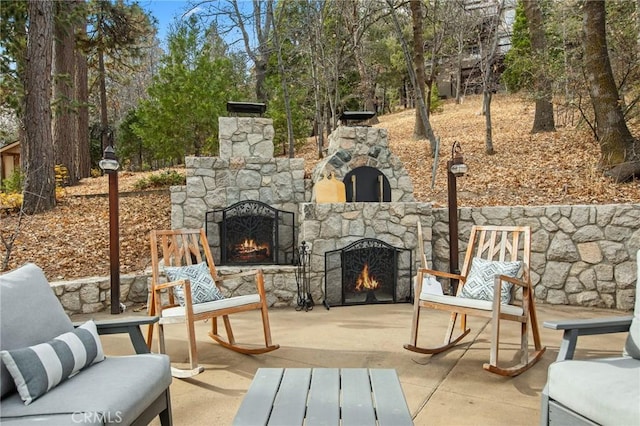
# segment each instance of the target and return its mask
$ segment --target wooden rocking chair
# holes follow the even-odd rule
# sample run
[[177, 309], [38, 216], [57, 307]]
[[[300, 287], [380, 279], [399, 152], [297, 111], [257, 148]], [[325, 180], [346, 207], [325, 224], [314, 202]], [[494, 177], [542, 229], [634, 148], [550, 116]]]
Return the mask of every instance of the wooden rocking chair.
[[[415, 283], [414, 310], [412, 323], [410, 343], [403, 345], [405, 349], [424, 354], [437, 354], [453, 347], [470, 332], [466, 322], [467, 315], [491, 318], [492, 326], [490, 361], [482, 365], [484, 369], [503, 376], [515, 376], [527, 370], [540, 359], [546, 348], [541, 345], [529, 269], [531, 252], [530, 248], [531, 232], [529, 227], [505, 226], [473, 226], [462, 269], [460, 275], [427, 269], [421, 226], [418, 222], [419, 254], [422, 266], [418, 271]], [[451, 317], [442, 346], [431, 348], [420, 347], [417, 342], [421, 308], [451, 311]], [[498, 357], [501, 320], [520, 322], [520, 361], [516, 366], [502, 368], [498, 366]], [[437, 277], [460, 280], [455, 296], [434, 294], [423, 291], [423, 279], [431, 274]], [[512, 302], [515, 287], [522, 287], [522, 300], [517, 305]], [[483, 275], [485, 284], [493, 281], [493, 288], [484, 287], [484, 291], [476, 291]], [[530, 354], [528, 342], [528, 330], [530, 326], [534, 342], [534, 351]], [[460, 315], [461, 332], [454, 337], [455, 324]], [[510, 269], [511, 276], [503, 274], [495, 275], [496, 269]], [[522, 270], [522, 278], [516, 278], [515, 268]], [[510, 284], [512, 288], [507, 292], [506, 284]], [[464, 291], [469, 281], [473, 283]], [[472, 272], [472, 264], [476, 270]]]
[[[260, 354], [278, 349], [279, 345], [272, 345], [263, 273], [261, 269], [230, 275], [218, 276], [204, 229], [182, 229], [178, 230], [152, 230], [150, 236], [152, 263], [152, 285], [148, 313], [160, 317], [158, 324], [160, 353], [165, 353], [164, 324], [185, 323], [189, 345], [190, 370], [185, 370], [172, 367], [172, 375], [179, 378], [190, 377], [204, 371], [204, 367], [198, 365], [198, 360], [194, 322], [211, 319], [211, 329], [209, 336], [224, 347], [245, 354]], [[203, 275], [209, 283], [213, 281], [217, 291], [221, 281], [255, 274], [256, 293], [197, 303], [192, 294], [193, 279], [179, 279], [168, 282], [160, 282], [161, 272], [168, 272], [168, 267], [181, 272], [184, 268], [174, 268], [191, 266], [191, 276], [195, 266], [207, 262], [198, 276], [198, 282]], [[235, 340], [229, 317], [231, 314], [260, 309], [265, 344], [256, 346], [238, 345]], [[218, 317], [222, 317], [227, 338], [222, 337], [218, 332]], [[178, 303], [173, 291], [176, 287], [182, 289], [181, 295], [184, 300], [184, 306]], [[153, 327], [148, 327], [147, 344], [150, 348], [153, 336]], [[206, 272], [207, 266], [210, 277]]]

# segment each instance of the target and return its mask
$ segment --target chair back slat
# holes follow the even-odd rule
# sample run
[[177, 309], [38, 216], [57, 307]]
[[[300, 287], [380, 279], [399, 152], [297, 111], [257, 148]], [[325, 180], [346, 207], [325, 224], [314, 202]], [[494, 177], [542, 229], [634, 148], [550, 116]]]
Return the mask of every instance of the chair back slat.
[[477, 225], [472, 227], [469, 243], [461, 273], [465, 277], [468, 275], [473, 257], [480, 257], [486, 260], [495, 261], [516, 261], [520, 260], [524, 263], [523, 272], [523, 279], [528, 280], [529, 276], [530, 252], [530, 228], [517, 226], [481, 226]]
[[420, 261], [420, 267], [424, 269], [428, 269], [428, 265], [424, 245], [424, 239], [421, 222], [419, 220], [417, 223], [417, 229], [418, 249], [418, 253]]
[[[212, 277], [217, 278], [217, 272], [210, 249], [207, 242], [206, 235], [203, 229], [177, 229], [175, 230], [155, 230], [151, 232], [152, 268], [154, 273], [158, 274], [160, 263], [160, 259], [164, 267], [173, 266], [183, 266], [196, 264], [206, 262], [209, 267]], [[152, 281], [157, 282], [157, 276], [155, 276]], [[158, 253], [159, 248], [162, 253]]]

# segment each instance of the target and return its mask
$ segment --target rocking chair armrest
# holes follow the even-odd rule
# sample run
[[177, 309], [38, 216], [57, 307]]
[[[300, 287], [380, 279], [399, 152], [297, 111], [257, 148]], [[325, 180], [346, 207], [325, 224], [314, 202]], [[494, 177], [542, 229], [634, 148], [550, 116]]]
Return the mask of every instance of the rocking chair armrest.
[[630, 328], [633, 316], [618, 316], [616, 317], [609, 317], [577, 320], [555, 321], [544, 321], [543, 327], [558, 330], [564, 330], [563, 336], [556, 361], [573, 359], [578, 336], [627, 332]]
[[[179, 280], [156, 284], [154, 287], [154, 290], [157, 294], [156, 298], [161, 301], [160, 294], [162, 290], [167, 289], [174, 287], [180, 286], [180, 285], [184, 286], [184, 294], [191, 294], [191, 284], [189, 279], [181, 279]], [[161, 310], [174, 307], [181, 306], [177, 303], [172, 303], [173, 299], [169, 298], [170, 302], [168, 304], [162, 305], [158, 307], [159, 311], [154, 313], [160, 314]]]
[[531, 284], [530, 282], [526, 282], [517, 278], [512, 277], [505, 275], [498, 275], [495, 280], [505, 281], [510, 283], [514, 285], [517, 285], [521, 287], [527, 287], [531, 288]]
[[418, 271], [443, 278], [447, 278], [456, 279], [461, 281], [465, 281], [466, 279], [467, 278], [461, 275], [442, 271], [434, 270], [426, 268], [419, 268]]
[[190, 290], [190, 280], [186, 279], [181, 279], [179, 280], [156, 284], [153, 289], [157, 292], [161, 291], [161, 290], [173, 287], [180, 285], [184, 285], [186, 290]]

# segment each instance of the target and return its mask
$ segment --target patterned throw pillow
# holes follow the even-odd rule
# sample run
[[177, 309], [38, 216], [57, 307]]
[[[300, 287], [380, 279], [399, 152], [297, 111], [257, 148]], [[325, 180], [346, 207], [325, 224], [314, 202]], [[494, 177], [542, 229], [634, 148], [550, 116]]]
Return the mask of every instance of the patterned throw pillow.
[[[220, 292], [211, 276], [207, 263], [203, 262], [198, 264], [178, 267], [166, 267], [165, 272], [169, 281], [177, 281], [183, 279], [190, 279], [192, 300], [193, 304], [201, 303], [223, 299], [224, 297]], [[174, 287], [174, 295], [181, 306], [185, 306], [184, 288], [181, 286]]]
[[37, 398], [90, 365], [101, 361], [105, 358], [95, 323], [91, 320], [72, 331], [62, 334], [47, 342], [24, 348], [0, 351], [0, 355], [8, 370], [13, 378], [21, 398], [27, 405]]
[[[461, 292], [461, 297], [490, 301], [493, 300], [495, 277], [498, 275], [505, 275], [511, 277], [517, 277], [522, 265], [521, 261], [508, 262], [490, 261], [478, 257], [474, 257], [472, 261], [471, 269]], [[503, 282], [501, 288], [501, 304], [509, 304], [511, 297], [511, 284]]]

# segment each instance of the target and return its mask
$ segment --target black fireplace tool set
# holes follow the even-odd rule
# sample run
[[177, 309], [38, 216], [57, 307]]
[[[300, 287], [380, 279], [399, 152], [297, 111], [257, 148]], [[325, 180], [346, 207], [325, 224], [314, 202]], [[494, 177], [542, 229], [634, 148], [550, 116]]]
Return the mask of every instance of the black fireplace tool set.
[[304, 309], [306, 311], [312, 310], [315, 304], [311, 295], [310, 284], [310, 261], [311, 253], [310, 246], [303, 240], [297, 252], [296, 261], [297, 268], [295, 273], [297, 288], [297, 305], [296, 310], [299, 311]]

